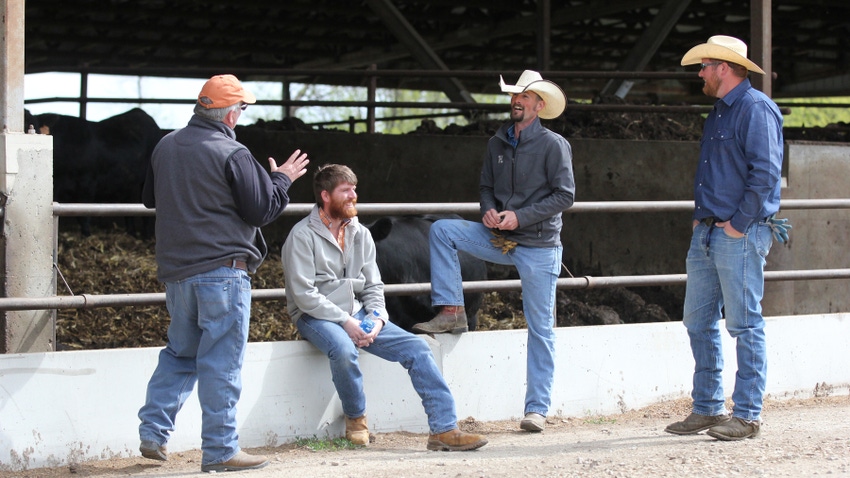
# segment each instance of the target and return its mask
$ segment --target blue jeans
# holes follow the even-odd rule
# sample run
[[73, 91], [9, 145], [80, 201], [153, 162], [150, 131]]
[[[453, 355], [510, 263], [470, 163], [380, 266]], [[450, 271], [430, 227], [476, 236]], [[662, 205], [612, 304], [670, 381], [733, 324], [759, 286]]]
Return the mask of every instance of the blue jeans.
[[726, 329], [736, 341], [737, 370], [733, 395], [733, 416], [746, 420], [759, 420], [766, 384], [766, 349], [764, 329], [765, 324], [760, 303], [764, 290], [764, 270], [765, 260], [773, 241], [771, 230], [765, 222], [752, 224], [743, 238], [731, 238], [721, 228], [700, 223], [694, 230], [687, 258], [687, 280], [683, 322], [688, 332], [695, 365], [692, 396], [694, 412], [701, 415], [714, 416], [725, 412], [725, 397], [722, 384], [723, 356], [719, 322], [725, 310]]
[[[350, 418], [357, 418], [366, 414], [366, 400], [363, 388], [363, 379], [358, 359], [361, 349], [388, 361], [400, 363], [408, 372], [415, 390], [419, 395], [428, 418], [430, 433], [437, 435], [458, 427], [454, 399], [436, 363], [431, 350], [425, 340], [404, 330], [390, 322], [383, 327], [371, 345], [358, 349], [340, 324], [326, 320], [317, 319], [305, 314], [297, 321], [296, 326], [301, 336], [329, 357], [332, 379], [341, 401], [344, 414]], [[363, 309], [353, 316], [361, 321], [367, 312]]]
[[202, 412], [202, 465], [221, 463], [228, 460], [240, 451], [236, 426], [236, 406], [242, 390], [241, 371], [248, 337], [251, 296], [251, 279], [245, 271], [227, 267], [221, 267], [211, 271], [166, 284], [166, 301], [171, 320], [168, 330], [168, 343], [159, 355], [159, 362], [148, 384], [145, 404], [139, 411], [141, 440], [149, 440], [161, 445], [165, 444], [174, 428], [176, 416], [197, 383], [199, 400]]
[[495, 236], [482, 223], [455, 219], [443, 219], [435, 222], [430, 229], [430, 242], [432, 305], [464, 305], [462, 279], [458, 251], [464, 251], [482, 260], [503, 265], [515, 265], [519, 274], [522, 288], [523, 310], [528, 327], [527, 356], [527, 387], [524, 413], [534, 412], [546, 416], [551, 402], [551, 392], [554, 375], [554, 315], [557, 281], [561, 265], [563, 246], [544, 248], [517, 246], [505, 255], [489, 241]]

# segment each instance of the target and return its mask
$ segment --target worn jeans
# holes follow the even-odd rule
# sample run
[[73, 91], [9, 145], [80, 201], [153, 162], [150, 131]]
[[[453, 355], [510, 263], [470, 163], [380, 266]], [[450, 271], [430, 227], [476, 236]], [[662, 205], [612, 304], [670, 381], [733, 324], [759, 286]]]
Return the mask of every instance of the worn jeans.
[[720, 329], [721, 311], [725, 312], [726, 328], [736, 342], [737, 370], [733, 395], [733, 416], [746, 420], [759, 420], [766, 384], [766, 349], [764, 329], [765, 324], [760, 303], [764, 292], [764, 264], [773, 240], [771, 230], [765, 222], [752, 224], [742, 238], [731, 238], [721, 228], [700, 223], [694, 230], [687, 258], [687, 280], [683, 322], [688, 332], [695, 365], [692, 396], [694, 413], [711, 416], [725, 413], [725, 398], [721, 374], [724, 365]]
[[562, 246], [543, 248], [519, 246], [504, 254], [489, 241], [495, 237], [482, 223], [455, 219], [443, 219], [435, 222], [430, 229], [430, 242], [432, 305], [464, 305], [462, 279], [458, 251], [464, 251], [482, 260], [503, 265], [515, 265], [521, 280], [524, 313], [528, 327], [527, 352], [527, 386], [524, 413], [534, 412], [546, 416], [551, 402], [551, 392], [554, 376], [554, 315], [557, 281], [561, 266]]
[[202, 465], [216, 464], [227, 461], [240, 451], [236, 426], [236, 404], [240, 398], [242, 386], [241, 371], [248, 337], [251, 294], [251, 279], [245, 271], [228, 267], [221, 267], [206, 273], [198, 274], [183, 280], [166, 284], [166, 301], [171, 320], [168, 330], [168, 343], [159, 355], [159, 362], [148, 384], [145, 404], [139, 411], [141, 440], [149, 440], [164, 446], [174, 428], [176, 416], [197, 383], [199, 400], [202, 413]]
[[[366, 414], [366, 399], [363, 387], [363, 378], [358, 359], [361, 349], [388, 361], [400, 363], [408, 372], [415, 390], [420, 397], [428, 419], [430, 433], [437, 434], [457, 428], [455, 401], [437, 365], [430, 348], [425, 340], [404, 330], [390, 322], [383, 326], [371, 345], [358, 349], [340, 324], [326, 320], [317, 319], [305, 314], [298, 319], [296, 326], [301, 336], [329, 357], [332, 379], [342, 404], [344, 414], [350, 418], [357, 418]], [[353, 316], [360, 321], [366, 316], [365, 308]]]

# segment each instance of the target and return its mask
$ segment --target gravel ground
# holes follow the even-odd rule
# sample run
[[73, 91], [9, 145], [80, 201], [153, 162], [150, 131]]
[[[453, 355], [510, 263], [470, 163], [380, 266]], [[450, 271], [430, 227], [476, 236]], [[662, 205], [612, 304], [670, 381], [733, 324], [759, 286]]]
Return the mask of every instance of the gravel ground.
[[[377, 434], [375, 442], [365, 449], [316, 452], [290, 444], [272, 448], [249, 449], [245, 451], [269, 455], [271, 463], [264, 469], [228, 474], [256, 478], [285, 477], [361, 477], [384, 478], [424, 477], [622, 477], [638, 478], [697, 476], [730, 477], [750, 476], [767, 477], [850, 476], [850, 395], [806, 399], [766, 400], [761, 434], [758, 438], [737, 442], [719, 442], [704, 434], [683, 437], [664, 433], [665, 426], [684, 417], [689, 411], [689, 400], [670, 401], [616, 415], [577, 417], [550, 417], [544, 433], [532, 434], [519, 431], [517, 421], [479, 422], [470, 417], [460, 422], [463, 429], [486, 434], [490, 444], [476, 451], [450, 453], [426, 451], [426, 435], [406, 433]], [[137, 457], [88, 462], [64, 467], [0, 474], [6, 476], [54, 478], [68, 476], [117, 477], [121, 476], [174, 477], [200, 474], [200, 451], [193, 451], [170, 454], [169, 462], [161, 463]]]

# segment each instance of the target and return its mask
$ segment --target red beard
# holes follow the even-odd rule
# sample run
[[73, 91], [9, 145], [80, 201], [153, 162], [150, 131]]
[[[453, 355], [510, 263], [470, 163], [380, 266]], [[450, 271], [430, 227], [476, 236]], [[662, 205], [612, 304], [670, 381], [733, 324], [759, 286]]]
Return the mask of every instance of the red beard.
[[[357, 215], [356, 205], [357, 201], [356, 199], [348, 201], [344, 200], [333, 200], [333, 198], [329, 207], [330, 216], [336, 219], [349, 219]], [[350, 205], [352, 207], [346, 207]]]

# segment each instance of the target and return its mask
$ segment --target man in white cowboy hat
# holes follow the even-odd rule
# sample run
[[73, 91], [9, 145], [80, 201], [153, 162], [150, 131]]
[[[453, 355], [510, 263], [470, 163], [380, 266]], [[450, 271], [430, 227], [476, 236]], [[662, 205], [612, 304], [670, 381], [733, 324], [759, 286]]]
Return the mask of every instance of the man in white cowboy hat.
[[[688, 332], [695, 365], [692, 394], [693, 402], [692, 412], [685, 420], [668, 425], [666, 432], [680, 435], [696, 434], [704, 430], [711, 436], [721, 440], [738, 440], [758, 436], [766, 378], [766, 360], [764, 324], [760, 302], [763, 296], [765, 259], [773, 242], [771, 219], [780, 207], [780, 185], [783, 156], [782, 116], [776, 104], [763, 93], [753, 88], [747, 78], [748, 72], [765, 73], [747, 57], [747, 45], [739, 39], [726, 36], [712, 36], [708, 41], [689, 50], [680, 61], [682, 65], [699, 64], [704, 94], [719, 99], [705, 121], [700, 156], [694, 183], [695, 205], [692, 224], [693, 234], [686, 262], [687, 280], [683, 322]], [[736, 339], [737, 371], [732, 399], [734, 404], [730, 418], [726, 410], [722, 380], [723, 358], [720, 328], [722, 314], [728, 332]]]
[[561, 268], [562, 248], [560, 237], [563, 211], [573, 205], [575, 188], [570, 145], [563, 137], [545, 128], [539, 119], [555, 119], [565, 110], [566, 98], [559, 85], [542, 78], [538, 72], [525, 70], [515, 85], [507, 85], [500, 76], [501, 91], [511, 94], [510, 121], [502, 126], [489, 141], [480, 178], [480, 204], [481, 222], [458, 220], [438, 220], [432, 226], [430, 232], [432, 305], [440, 311], [432, 320], [414, 325], [413, 331], [419, 333], [460, 333], [467, 330], [467, 319], [463, 300], [462, 279], [457, 251], [464, 251], [486, 261], [516, 267], [522, 283], [523, 308], [528, 327], [527, 364], [527, 386], [523, 419], [519, 425], [524, 431], [543, 431], [549, 407], [554, 373], [554, 338], [556, 283]]

